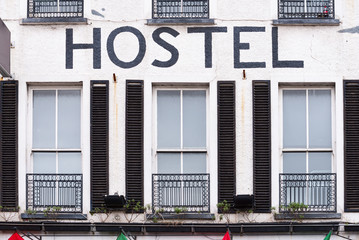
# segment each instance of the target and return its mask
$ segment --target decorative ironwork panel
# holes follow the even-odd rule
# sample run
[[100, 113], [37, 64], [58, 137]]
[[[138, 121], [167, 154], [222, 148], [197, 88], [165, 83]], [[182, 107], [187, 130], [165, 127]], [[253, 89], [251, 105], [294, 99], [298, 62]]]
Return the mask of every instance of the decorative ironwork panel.
[[180, 208], [186, 212], [209, 212], [210, 204], [210, 174], [153, 174], [153, 211], [174, 212], [176, 208]]
[[75, 212], [82, 213], [82, 189], [83, 181], [82, 174], [27, 174], [27, 209], [40, 212], [53, 207], [60, 208], [55, 211], [60, 212]]
[[28, 0], [28, 18], [83, 18], [83, 0]]
[[292, 203], [301, 203], [307, 206], [299, 211], [316, 212], [336, 212], [336, 173], [319, 173], [317, 174], [280, 174], [280, 212], [287, 212], [291, 210], [287, 208]]
[[185, 18], [194, 19], [209, 18], [209, 0], [153, 0], [153, 18], [158, 19], [174, 19]]
[[281, 19], [311, 19], [326, 18], [330, 18], [330, 19], [334, 18], [334, 0], [278, 0], [278, 17]]

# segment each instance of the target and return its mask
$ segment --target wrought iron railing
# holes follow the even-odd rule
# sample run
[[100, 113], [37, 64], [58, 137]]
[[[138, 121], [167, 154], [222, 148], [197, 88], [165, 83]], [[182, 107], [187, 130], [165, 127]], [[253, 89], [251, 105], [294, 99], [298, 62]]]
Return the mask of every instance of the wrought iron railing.
[[82, 191], [83, 181], [82, 174], [27, 174], [27, 209], [32, 210], [38, 212], [42, 212], [55, 207], [56, 212], [68, 212], [75, 213], [73, 212], [82, 213]]
[[278, 0], [278, 17], [281, 19], [308, 19], [329, 18], [334, 18], [334, 0]]
[[153, 0], [153, 19], [179, 19], [181, 18], [186, 19], [200, 19], [209, 18], [209, 0]]
[[288, 212], [292, 210], [297, 211], [299, 209], [288, 209], [292, 203], [298, 203], [303, 205], [299, 211], [314, 212], [336, 212], [336, 173], [319, 173], [317, 174], [280, 174], [280, 212]]
[[82, 18], [83, 14], [84, 0], [28, 0], [28, 18]]
[[210, 204], [210, 174], [153, 174], [152, 180], [153, 186], [153, 211], [174, 212], [178, 209], [181, 209], [186, 212], [209, 212]]

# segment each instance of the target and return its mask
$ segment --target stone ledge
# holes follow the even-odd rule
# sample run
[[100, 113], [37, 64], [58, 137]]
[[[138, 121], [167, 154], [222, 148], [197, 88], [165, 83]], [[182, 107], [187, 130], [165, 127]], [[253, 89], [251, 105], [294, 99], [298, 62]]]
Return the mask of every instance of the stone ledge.
[[316, 219], [341, 219], [341, 214], [339, 213], [300, 213], [296, 214], [282, 213], [278, 213], [280, 214], [275, 214], [275, 220], [297, 220]]
[[24, 25], [48, 25], [59, 24], [57, 25], [66, 24], [77, 24], [75, 25], [82, 24], [88, 24], [88, 22], [87, 18], [25, 18], [21, 20], [21, 24]]
[[277, 25], [278, 26], [282, 25], [289, 26], [293, 25], [294, 26], [338, 26], [340, 25], [340, 21], [337, 19], [276, 19], [278, 20], [273, 20], [273, 25]]
[[147, 25], [213, 25], [215, 24], [214, 19], [147, 19]]
[[22, 213], [21, 216], [22, 219], [30, 220], [34, 219], [35, 220], [45, 220], [45, 219], [49, 220], [53, 219], [64, 220], [87, 220], [87, 214], [78, 214], [72, 213], [74, 214], [68, 213], [60, 213], [55, 216], [53, 215], [55, 214], [50, 213], [46, 215], [41, 213], [31, 214]]

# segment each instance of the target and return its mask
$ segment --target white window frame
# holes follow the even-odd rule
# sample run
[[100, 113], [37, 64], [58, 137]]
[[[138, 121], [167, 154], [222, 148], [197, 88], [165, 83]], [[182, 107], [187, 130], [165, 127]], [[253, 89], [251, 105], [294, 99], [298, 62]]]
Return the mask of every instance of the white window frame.
[[[208, 154], [209, 150], [208, 151], [209, 141], [209, 90], [208, 86], [191, 87], [187, 86], [154, 86], [153, 89], [153, 132], [152, 137], [153, 146], [152, 148], [153, 150], [152, 168], [154, 171], [151, 173], [158, 173], [158, 163], [157, 159], [158, 153], [181, 153], [181, 174], [183, 174], [183, 153], [206, 153], [206, 173], [209, 173], [209, 158]], [[157, 134], [157, 92], [160, 90], [204, 90], [206, 93], [206, 148], [183, 148], [183, 147], [175, 149], [158, 149], [157, 140], [158, 135]], [[183, 120], [181, 115], [181, 146], [183, 143], [183, 133], [182, 128]], [[182, 97], [181, 93], [181, 112], [182, 114], [182, 103], [183, 105]]]
[[[279, 120], [280, 130], [280, 172], [283, 173], [284, 169], [283, 164], [284, 160], [283, 157], [283, 153], [297, 152], [298, 153], [306, 153], [306, 170], [305, 174], [309, 172], [308, 168], [309, 164], [309, 156], [308, 158], [309, 153], [322, 152], [331, 152], [331, 173], [335, 173], [335, 141], [336, 137], [335, 132], [335, 88], [332, 86], [311, 86], [289, 87], [284, 86], [280, 88], [279, 92], [280, 114]], [[284, 148], [284, 139], [283, 135], [284, 131], [283, 127], [283, 91], [286, 90], [331, 90], [331, 133], [332, 137], [331, 142], [331, 148], [308, 148], [309, 139], [308, 116], [308, 91], [306, 94], [306, 148]]]
[[[76, 152], [81, 154], [81, 172], [78, 174], [82, 174], [84, 170], [83, 161], [83, 101], [83, 90], [81, 85], [72, 85], [74, 86], [67, 85], [61, 86], [63, 85], [51, 85], [43, 86], [45, 85], [37, 86], [28, 86], [28, 107], [27, 126], [28, 124], [27, 145], [28, 173], [33, 173], [34, 169], [33, 162], [33, 152], [51, 152], [56, 153], [56, 174], [58, 174], [58, 153], [67, 152]], [[33, 92], [36, 90], [80, 90], [80, 101], [81, 105], [80, 120], [81, 125], [80, 134], [80, 149], [61, 149], [57, 148], [49, 149], [34, 149], [33, 146]], [[57, 110], [56, 113], [56, 134], [55, 132], [56, 140], [56, 146], [57, 144], [57, 119], [58, 121]], [[56, 111], [58, 106], [57, 101], [57, 96], [56, 99]]]

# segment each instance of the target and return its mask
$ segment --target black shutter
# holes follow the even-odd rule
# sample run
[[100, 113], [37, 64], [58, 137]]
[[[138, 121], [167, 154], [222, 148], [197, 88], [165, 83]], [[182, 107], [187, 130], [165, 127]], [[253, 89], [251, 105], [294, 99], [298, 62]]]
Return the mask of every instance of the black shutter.
[[349, 80], [344, 82], [344, 208], [346, 212], [359, 212], [359, 80]]
[[255, 212], [270, 212], [271, 206], [271, 119], [270, 96], [270, 81], [253, 81], [253, 184], [254, 204]]
[[0, 146], [0, 175], [1, 173], [0, 182], [0, 205], [7, 208], [15, 209], [18, 205], [18, 176], [17, 172], [18, 162], [18, 153], [17, 155], [18, 147], [17, 137], [18, 129], [18, 81], [1, 81], [0, 84]]
[[235, 101], [235, 81], [219, 81], [217, 87], [218, 94], [217, 98], [218, 104], [217, 108], [218, 114], [218, 202], [226, 201], [233, 206], [233, 198], [236, 193], [236, 134]]
[[104, 195], [108, 195], [109, 181], [109, 116], [109, 81], [91, 81], [91, 128], [90, 132], [91, 138], [91, 179], [91, 209], [103, 207], [104, 202]]
[[125, 155], [126, 159], [126, 196], [127, 200], [134, 200], [136, 203], [139, 202], [143, 205], [144, 198], [143, 189], [144, 172], [143, 165], [143, 116], [144, 112], [143, 85], [143, 80], [126, 80], [126, 85], [126, 151]]

